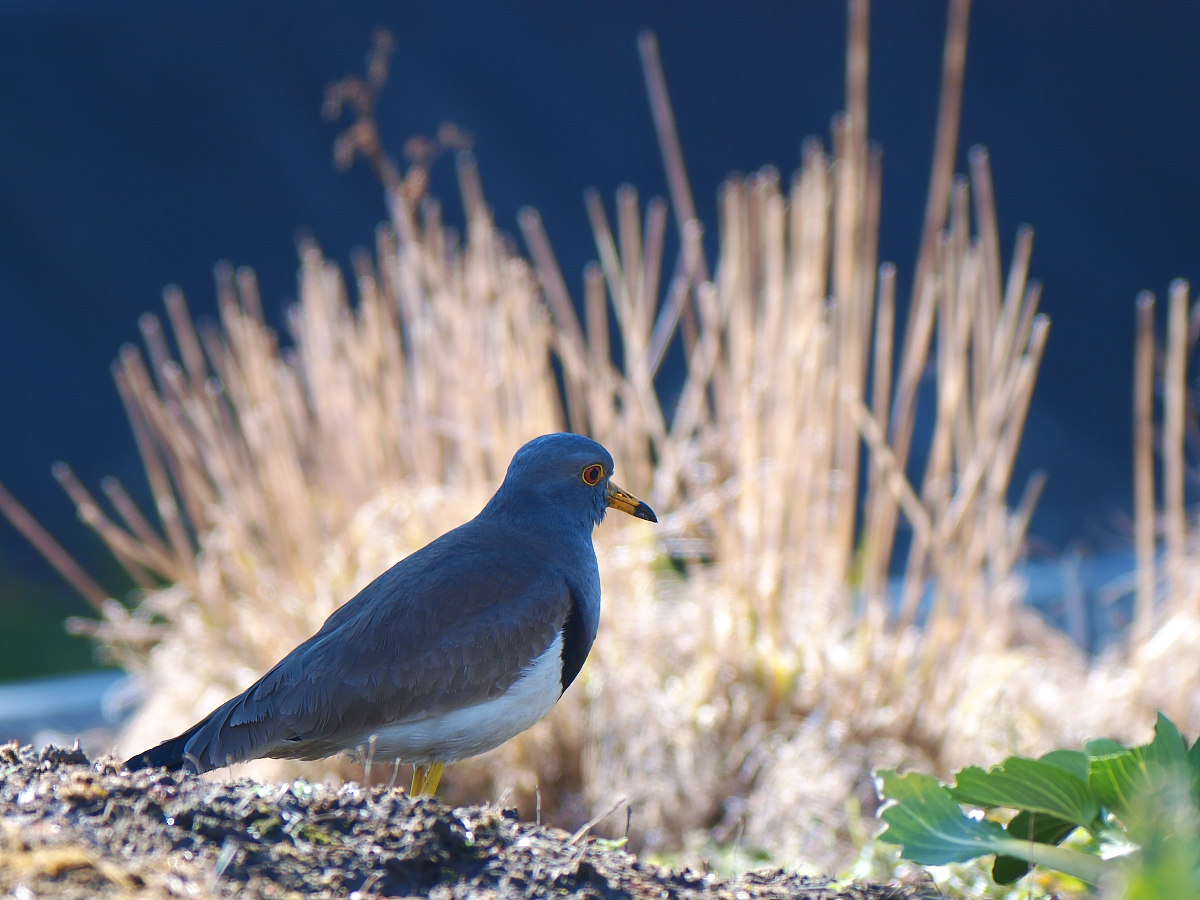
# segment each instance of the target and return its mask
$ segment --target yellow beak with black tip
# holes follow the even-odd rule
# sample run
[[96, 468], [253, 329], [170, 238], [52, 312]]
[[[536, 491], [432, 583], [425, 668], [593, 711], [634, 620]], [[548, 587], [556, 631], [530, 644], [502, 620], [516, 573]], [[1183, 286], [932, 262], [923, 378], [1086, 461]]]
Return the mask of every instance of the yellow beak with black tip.
[[606, 498], [606, 505], [610, 508], [616, 509], [646, 521], [657, 523], [657, 518], [654, 512], [647, 504], [636, 497], [620, 488], [610, 480], [607, 487]]

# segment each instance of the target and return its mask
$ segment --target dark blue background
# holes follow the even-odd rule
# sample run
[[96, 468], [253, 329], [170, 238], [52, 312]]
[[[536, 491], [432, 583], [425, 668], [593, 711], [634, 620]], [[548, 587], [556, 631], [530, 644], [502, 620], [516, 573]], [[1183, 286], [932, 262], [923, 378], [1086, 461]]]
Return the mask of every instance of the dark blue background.
[[[592, 250], [580, 194], [593, 185], [607, 198], [625, 181], [648, 195], [666, 191], [634, 41], [643, 25], [656, 30], [701, 218], [713, 225], [717, 187], [726, 173], [773, 164], [790, 173], [805, 135], [827, 137], [829, 117], [842, 107], [845, 9], [841, 2], [635, 3], [330, 2], [326, 0], [178, 3], [29, 0], [0, 8], [0, 479], [73, 551], [94, 567], [106, 559], [48, 473], [53, 460], [67, 459], [90, 487], [110, 473], [141, 492], [140, 467], [108, 369], [121, 343], [138, 339], [137, 315], [159, 309], [164, 284], [182, 285], [197, 316], [213, 314], [212, 265], [221, 259], [255, 267], [273, 321], [295, 290], [295, 234], [304, 229], [340, 260], [370, 241], [384, 211], [380, 189], [365, 165], [341, 174], [331, 164], [332, 127], [318, 112], [327, 83], [360, 71], [373, 27], [389, 27], [398, 45], [379, 113], [385, 139], [397, 154], [405, 138], [451, 120], [473, 133], [484, 185], [500, 227], [515, 234], [518, 207], [538, 207], [573, 289]], [[1101, 550], [1126, 543], [1131, 487], [1130, 418], [1133, 302], [1142, 287], [1164, 294], [1170, 278], [1197, 276], [1200, 4], [1184, 0], [1146, 4], [977, 0], [973, 9], [961, 147], [982, 143], [990, 149], [1006, 259], [1019, 222], [1036, 227], [1033, 267], [1054, 324], [1015, 483], [1041, 467], [1051, 476], [1033, 528], [1050, 552], [1079, 541]], [[942, 2], [877, 3], [872, 11], [871, 134], [885, 150], [881, 257], [897, 262], [905, 296], [918, 242], [931, 154], [946, 9]], [[45, 589], [47, 615], [59, 615], [76, 601], [6, 524], [0, 524], [0, 571], [6, 591]], [[452, 167], [442, 164], [436, 190], [453, 206]]]

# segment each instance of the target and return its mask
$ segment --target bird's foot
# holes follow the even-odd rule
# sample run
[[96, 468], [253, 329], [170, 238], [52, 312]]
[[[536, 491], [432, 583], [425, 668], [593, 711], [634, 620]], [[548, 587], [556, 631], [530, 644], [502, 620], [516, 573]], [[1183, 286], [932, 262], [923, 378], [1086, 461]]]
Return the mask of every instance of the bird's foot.
[[421, 796], [434, 796], [445, 767], [444, 763], [436, 762], [430, 764], [414, 766], [414, 771], [412, 783], [409, 794], [414, 797]]

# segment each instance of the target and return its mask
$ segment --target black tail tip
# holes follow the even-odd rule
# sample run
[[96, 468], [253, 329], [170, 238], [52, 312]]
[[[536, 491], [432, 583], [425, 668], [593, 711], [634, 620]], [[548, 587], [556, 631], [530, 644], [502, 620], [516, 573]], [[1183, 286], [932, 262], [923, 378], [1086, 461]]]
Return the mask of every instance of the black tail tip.
[[124, 766], [128, 771], [133, 771], [156, 768], [165, 768], [171, 771], [195, 770], [195, 766], [189, 766], [182, 752], [182, 743], [171, 740], [137, 754], [126, 761]]

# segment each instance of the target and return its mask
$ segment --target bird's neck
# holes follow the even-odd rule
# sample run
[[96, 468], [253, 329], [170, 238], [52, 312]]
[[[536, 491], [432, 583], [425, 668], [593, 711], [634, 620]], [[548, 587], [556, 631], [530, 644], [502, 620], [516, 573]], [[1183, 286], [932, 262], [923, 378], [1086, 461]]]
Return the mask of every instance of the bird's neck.
[[592, 541], [595, 524], [591, 517], [581, 515], [573, 519], [556, 505], [542, 505], [525, 501], [519, 505], [508, 503], [502, 493], [497, 493], [478, 515], [477, 520], [491, 527], [500, 527], [537, 549], [538, 553], [560, 562], [566, 569], [576, 574], [581, 582], [572, 587], [587, 597], [590, 606], [592, 593], [596, 595], [598, 604], [599, 582], [596, 556]]
[[598, 522], [591, 511], [586, 509], [568, 509], [548, 500], [527, 493], [516, 502], [502, 487], [489, 501], [477, 518], [498, 522], [534, 538], [587, 547], [590, 551], [592, 534]]

